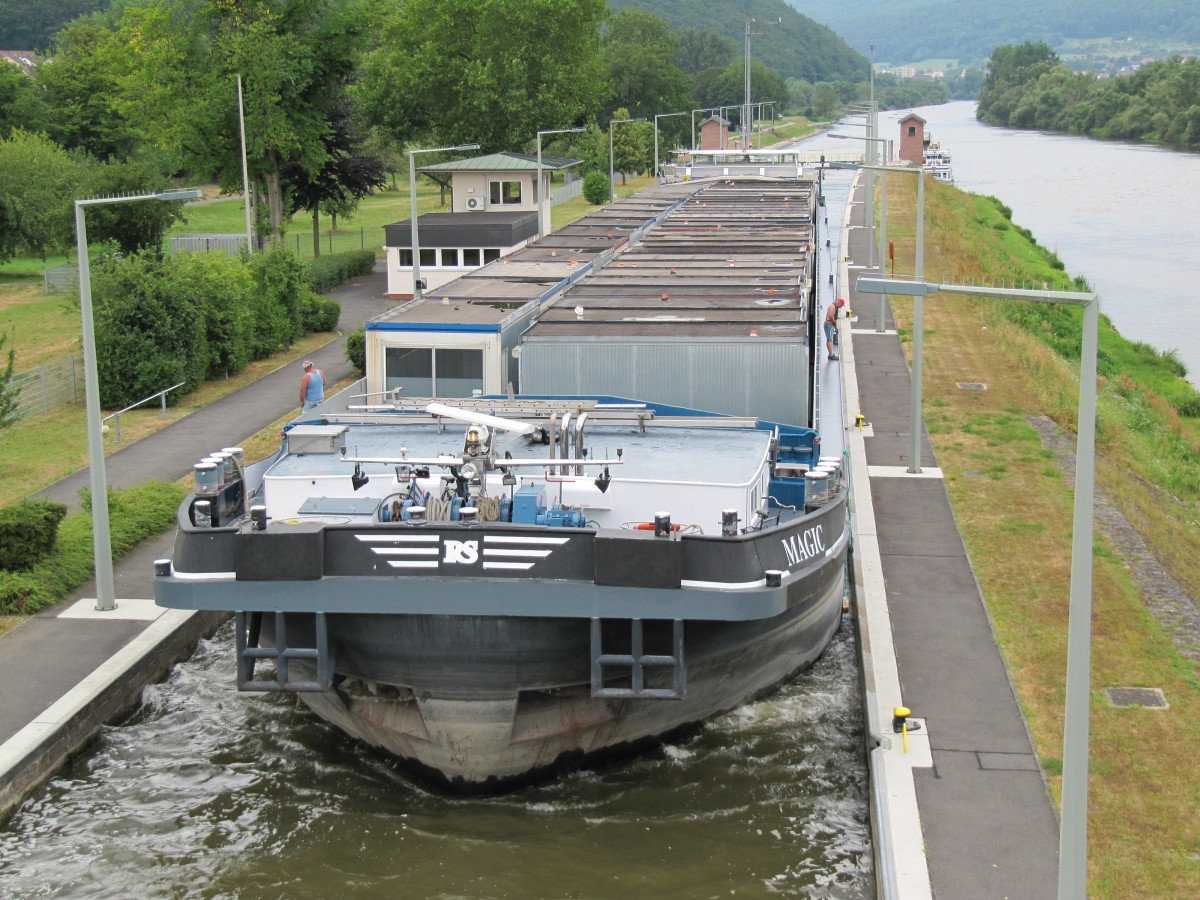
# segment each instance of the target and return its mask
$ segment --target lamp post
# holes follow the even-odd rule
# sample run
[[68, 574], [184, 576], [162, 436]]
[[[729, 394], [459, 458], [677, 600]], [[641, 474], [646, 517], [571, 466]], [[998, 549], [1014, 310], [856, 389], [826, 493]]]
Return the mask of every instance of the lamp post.
[[477, 143], [469, 143], [449, 147], [414, 149], [409, 149], [410, 211], [410, 226], [412, 253], [413, 299], [420, 299], [422, 289], [420, 281], [420, 255], [416, 191], [416, 175], [414, 158], [416, 154], [423, 153], [474, 150], [481, 146]]
[[861, 292], [911, 294], [914, 298], [939, 291], [977, 296], [1000, 297], [1082, 306], [1082, 325], [1072, 539], [1062, 773], [1062, 801], [1059, 851], [1058, 898], [1082, 898], [1086, 896], [1088, 759], [1090, 705], [1090, 669], [1094, 524], [1094, 473], [1099, 297], [1096, 293], [995, 288], [945, 284], [928, 284], [919, 276], [914, 280], [860, 278], [856, 288]]
[[110, 611], [116, 608], [104, 454], [102, 435], [102, 412], [99, 399], [97, 363], [90, 280], [90, 267], [85, 219], [85, 207], [90, 206], [150, 200], [170, 201], [200, 198], [201, 190], [192, 188], [141, 195], [75, 200], [75, 209], [85, 380], [85, 394], [93, 532], [94, 566], [97, 594], [97, 611]]
[[253, 253], [253, 246], [250, 197], [244, 117], [241, 74], [237, 73], [239, 123], [241, 142], [241, 158], [244, 193], [244, 207], [247, 242], [247, 253]]
[[[913, 318], [912, 372], [910, 391], [910, 463], [907, 471], [911, 474], [918, 474], [922, 471], [920, 463], [920, 428], [922, 416], [923, 318], [923, 293], [914, 295]], [[884, 175], [882, 205], [882, 213], [886, 217], [886, 172], [891, 171], [916, 174], [918, 179], [914, 271], [914, 278], [918, 281], [923, 280], [925, 190], [924, 169], [903, 167], [867, 167], [869, 172], [874, 169], [882, 170]], [[883, 332], [886, 294], [880, 292], [879, 315], [876, 331]], [[884, 278], [884, 265], [883, 244], [881, 239], [879, 277]], [[871, 138], [867, 140], [884, 140], [879, 138]], [[886, 236], [886, 223], [883, 232]]]
[[[765, 32], [753, 30], [756, 24], [763, 24], [752, 18], [745, 23], [744, 34], [744, 102], [741, 128], [743, 143], [743, 149], [748, 150], [752, 147], [752, 134], [753, 130], [751, 100], [751, 60], [750, 49], [752, 36], [760, 36]], [[777, 24], [782, 23], [782, 18], [777, 16]]]
[[[865, 215], [868, 232], [868, 268], [875, 268], [876, 244], [876, 235], [874, 209], [874, 172], [878, 168], [873, 163], [873, 153], [864, 152], [864, 169], [867, 173], [865, 197]], [[861, 137], [836, 133], [829, 133], [828, 137], [839, 139], [856, 140], [864, 140], [867, 150], [873, 150], [876, 143], [887, 143], [886, 139], [872, 136], [870, 132], [872, 128], [873, 112], [868, 110], [867, 121], [863, 124], [869, 133]], [[877, 331], [883, 331], [885, 300], [881, 294]], [[882, 243], [880, 241], [879, 250], [880, 277], [883, 276]], [[923, 239], [918, 235], [918, 243]]]
[[537, 132], [537, 180], [535, 194], [537, 202], [538, 216], [538, 239], [543, 238], [546, 230], [544, 226], [543, 217], [542, 172], [542, 160], [541, 139], [544, 134], [578, 133], [587, 130], [583, 126], [565, 129], [543, 130]]
[[615, 203], [615, 190], [613, 152], [613, 126], [616, 124], [647, 121], [645, 117], [634, 117], [636, 118], [616, 119], [611, 119], [609, 123], [609, 170], [610, 192], [610, 203]]
[[658, 129], [658, 122], [659, 118], [676, 116], [688, 114], [685, 112], [675, 112], [664, 114], [656, 114], [654, 117], [654, 167], [656, 183], [661, 183], [659, 180], [659, 152]]

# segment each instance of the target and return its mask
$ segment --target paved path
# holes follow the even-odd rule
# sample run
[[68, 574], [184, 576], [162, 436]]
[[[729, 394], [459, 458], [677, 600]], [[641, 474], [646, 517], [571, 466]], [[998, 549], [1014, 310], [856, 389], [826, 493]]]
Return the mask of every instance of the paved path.
[[926, 432], [921, 437], [920, 475], [907, 474], [911, 459], [910, 374], [888, 306], [882, 333], [876, 332], [880, 295], [859, 294], [853, 287], [868, 257], [860, 184], [850, 216], [848, 304], [857, 318], [852, 330], [852, 357], [842, 361], [854, 370], [847, 383], [857, 384], [856, 403], [869, 426], [863, 441], [883, 589], [899, 681], [899, 701], [925, 722], [928, 763], [911, 768], [932, 893], [940, 900], [990, 898], [1051, 898], [1057, 890], [1058, 823], [965, 548]]

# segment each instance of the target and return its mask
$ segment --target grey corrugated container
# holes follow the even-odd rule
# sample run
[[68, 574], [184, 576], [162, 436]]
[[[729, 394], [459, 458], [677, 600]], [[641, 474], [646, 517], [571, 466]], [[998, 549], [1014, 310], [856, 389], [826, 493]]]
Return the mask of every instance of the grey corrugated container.
[[792, 424], [806, 424], [807, 352], [801, 343], [789, 341], [657, 341], [635, 340], [616, 342], [562, 338], [527, 340], [521, 350], [521, 391], [529, 394], [585, 394], [598, 392], [640, 400], [678, 405], [731, 415], [750, 416]]

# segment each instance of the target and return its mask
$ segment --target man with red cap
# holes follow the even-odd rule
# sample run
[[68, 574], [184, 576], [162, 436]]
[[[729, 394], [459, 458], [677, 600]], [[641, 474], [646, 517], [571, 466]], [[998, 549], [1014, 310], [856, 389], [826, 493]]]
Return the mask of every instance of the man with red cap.
[[838, 357], [834, 351], [834, 344], [837, 339], [837, 319], [841, 309], [845, 304], [844, 298], [838, 298], [835, 303], [831, 303], [827, 310], [824, 325], [825, 334], [827, 342], [828, 358], [837, 361]]

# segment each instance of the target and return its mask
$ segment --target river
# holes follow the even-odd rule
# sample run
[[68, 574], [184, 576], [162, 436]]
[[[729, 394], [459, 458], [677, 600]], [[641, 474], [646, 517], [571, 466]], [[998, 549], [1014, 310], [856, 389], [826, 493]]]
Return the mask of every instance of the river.
[[[975, 102], [964, 101], [912, 110], [927, 120], [926, 132], [952, 154], [955, 185], [967, 191], [995, 196], [1012, 209], [1014, 222], [1031, 230], [1038, 242], [1057, 254], [1072, 276], [1083, 276], [1101, 296], [1101, 308], [1122, 335], [1162, 350], [1174, 350], [1193, 384], [1200, 385], [1200, 266], [1197, 262], [1198, 233], [1196, 196], [1200, 196], [1200, 154], [1143, 145], [984, 125], [975, 118]], [[880, 136], [899, 142], [899, 119], [906, 111], [880, 113]], [[829, 142], [830, 149], [843, 150], [850, 142]]]
[[26, 803], [0, 834], [0, 896], [13, 897], [392, 898], [585, 898], [763, 896], [869, 897], [873, 896], [855, 647], [849, 619], [817, 665], [773, 696], [708, 723], [698, 734], [630, 761], [496, 798], [463, 800], [428, 791], [404, 776], [391, 762], [346, 739], [287, 696], [238, 694], [234, 686], [233, 632], [228, 625], [161, 684], [146, 689], [143, 707], [127, 722], [104, 730], [95, 746]]

